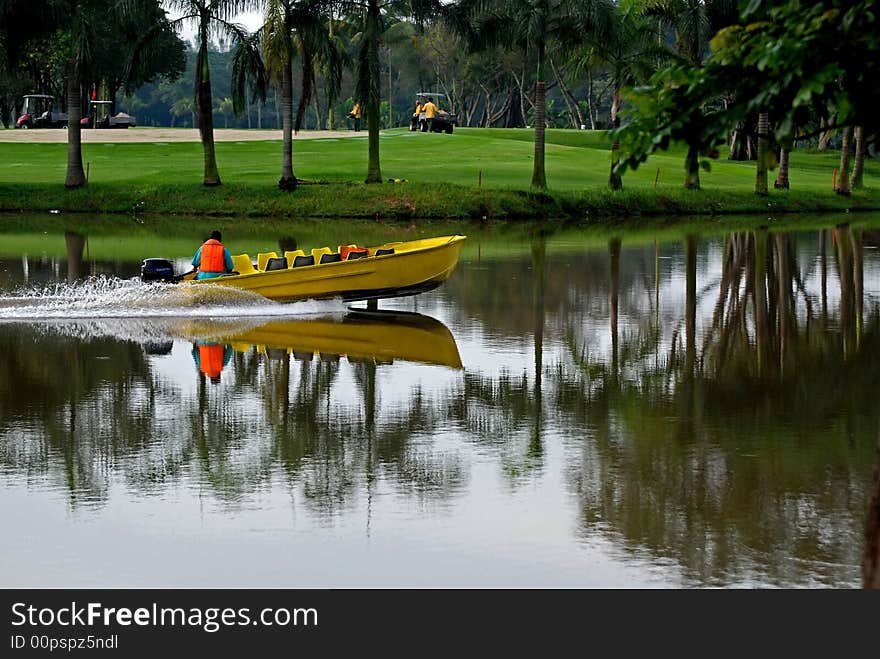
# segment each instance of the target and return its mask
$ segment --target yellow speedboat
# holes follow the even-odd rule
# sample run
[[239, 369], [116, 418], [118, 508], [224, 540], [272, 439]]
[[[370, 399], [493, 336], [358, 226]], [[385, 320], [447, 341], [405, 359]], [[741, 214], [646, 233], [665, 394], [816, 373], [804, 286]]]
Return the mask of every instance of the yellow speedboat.
[[233, 260], [237, 274], [196, 281], [192, 272], [184, 278], [197, 285], [226, 286], [256, 293], [270, 299], [280, 301], [339, 297], [347, 301], [375, 299], [413, 295], [434, 289], [447, 279], [455, 269], [466, 236], [454, 235], [403, 242], [392, 242], [373, 247], [340, 246], [336, 252], [327, 247], [312, 250], [308, 255], [302, 250], [287, 252], [280, 256], [274, 252], [259, 254], [255, 265], [248, 254], [234, 255]]
[[280, 349], [301, 358], [310, 358], [316, 353], [322, 356], [344, 356], [356, 360], [371, 360], [386, 364], [394, 359], [463, 368], [454, 337], [446, 326], [436, 319], [416, 313], [391, 311], [349, 311], [342, 319], [327, 318], [281, 319], [264, 320], [255, 325], [247, 320], [225, 321], [197, 319], [181, 322], [173, 328], [172, 333], [187, 339], [227, 344], [239, 352], [247, 352], [255, 348], [260, 353], [273, 349]]

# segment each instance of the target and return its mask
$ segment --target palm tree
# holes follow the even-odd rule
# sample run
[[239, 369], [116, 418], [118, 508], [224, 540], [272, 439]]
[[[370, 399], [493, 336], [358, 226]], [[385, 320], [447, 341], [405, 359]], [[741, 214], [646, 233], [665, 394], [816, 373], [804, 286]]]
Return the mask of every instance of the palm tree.
[[[710, 39], [722, 28], [736, 23], [739, 17], [737, 0], [650, 0], [647, 4], [650, 13], [674, 27], [676, 39], [676, 51], [679, 57], [693, 67], [701, 67], [708, 52]], [[693, 144], [689, 144], [685, 162], [686, 177], [684, 185], [686, 189], [700, 189], [699, 164], [699, 149]]]
[[[279, 188], [283, 190], [294, 190], [298, 183], [293, 171], [292, 148], [293, 132], [300, 128], [308, 102], [314, 90], [315, 67], [316, 60], [322, 62], [328, 86], [334, 96], [341, 84], [342, 68], [342, 57], [331, 40], [324, 14], [326, 2], [319, 0], [269, 0], [266, 7], [265, 22], [261, 30], [264, 54], [268, 73], [282, 88], [283, 165]], [[298, 50], [302, 58], [302, 88], [295, 123], [293, 113], [293, 87], [292, 64]]]
[[789, 165], [790, 149], [784, 146], [780, 147], [779, 162], [779, 171], [776, 179], [774, 183], [774, 188], [779, 189], [790, 189], [789, 172]]
[[352, 0], [343, 2], [343, 12], [360, 27], [359, 42], [356, 70], [356, 95], [366, 116], [368, 132], [368, 169], [365, 183], [378, 183], [382, 182], [379, 152], [379, 139], [381, 92], [379, 49], [379, 43], [390, 13], [401, 5], [391, 0]]
[[[581, 74], [599, 63], [606, 67], [612, 89], [611, 122], [612, 131], [620, 127], [621, 92], [623, 88], [648, 81], [658, 62], [668, 58], [669, 52], [658, 44], [653, 22], [643, 13], [630, 7], [613, 13], [606, 29], [600, 35], [589, 35], [584, 46], [573, 54], [571, 61], [576, 73]], [[611, 166], [609, 176], [609, 187], [613, 190], [622, 190], [622, 178], [617, 169], [620, 140], [615, 136], [611, 148]]]
[[[124, 23], [127, 30], [132, 24], [138, 29], [146, 28], [144, 49], [148, 48], [155, 37], [170, 27], [162, 12], [157, 12], [156, 0], [120, 0], [110, 3], [100, 0], [55, 0], [46, 4], [47, 21], [57, 26], [68, 37], [60, 40], [64, 60], [66, 95], [67, 125], [67, 168], [64, 186], [69, 189], [80, 188], [87, 183], [82, 160], [81, 128], [80, 123], [82, 116], [82, 87], [98, 56], [98, 43], [102, 30]], [[126, 80], [131, 80], [133, 65], [129, 60], [124, 76]], [[141, 56], [143, 51], [134, 48], [131, 58]]]
[[341, 14], [360, 30], [356, 37], [358, 51], [356, 57], [356, 96], [366, 117], [368, 132], [368, 169], [365, 183], [378, 183], [382, 182], [379, 151], [380, 110], [382, 90], [381, 83], [380, 44], [386, 33], [387, 28], [405, 17], [411, 18], [421, 25], [427, 17], [440, 15], [444, 11], [443, 0], [339, 0], [338, 5]]
[[767, 112], [760, 112], [758, 116], [758, 144], [757, 167], [755, 193], [761, 195], [768, 195], [768, 169], [770, 153], [769, 144], [769, 118]]
[[840, 167], [835, 192], [841, 195], [849, 195], [851, 190], [850, 187], [850, 164], [852, 153], [851, 147], [853, 130], [852, 126], [844, 126], [842, 133], [842, 141], [841, 148]]
[[[211, 80], [208, 56], [209, 43], [212, 37], [222, 36], [230, 38], [237, 48], [245, 48], [254, 42], [248, 42], [248, 36], [244, 28], [231, 22], [233, 17], [245, 11], [260, 8], [260, 0], [167, 0], [167, 5], [181, 16], [172, 22], [175, 26], [185, 22], [194, 22], [197, 28], [198, 48], [196, 64], [193, 103], [198, 124], [204, 153], [204, 170], [203, 185], [208, 186], [216, 186], [221, 184], [216, 158], [213, 131], [213, 106]], [[241, 108], [235, 107], [236, 115]], [[232, 100], [237, 101], [237, 95]]]
[[519, 49], [532, 54], [536, 62], [535, 93], [535, 129], [532, 186], [541, 189], [547, 189], [545, 167], [546, 91], [546, 56], [549, 45], [556, 40], [569, 43], [578, 42], [585, 33], [602, 33], [613, 6], [604, 0], [461, 0], [449, 13], [451, 25], [456, 32], [465, 38], [470, 50], [477, 51], [500, 46]]
[[852, 189], [861, 189], [864, 185], [863, 181], [866, 146], [866, 142], [864, 138], [864, 128], [860, 126], [855, 126], [853, 130], [854, 138], [854, 162], [851, 180], [851, 185]]

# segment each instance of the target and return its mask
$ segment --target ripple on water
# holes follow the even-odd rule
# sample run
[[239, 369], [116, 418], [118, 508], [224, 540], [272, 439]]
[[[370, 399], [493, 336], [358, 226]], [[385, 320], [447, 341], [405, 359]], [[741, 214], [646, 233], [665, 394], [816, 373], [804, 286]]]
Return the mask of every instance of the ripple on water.
[[72, 319], [186, 317], [211, 318], [322, 315], [344, 313], [346, 307], [340, 300], [287, 303], [274, 302], [254, 293], [223, 286], [152, 283], [144, 283], [137, 278], [129, 279], [100, 276], [88, 280], [21, 289], [8, 296], [0, 296], [0, 321], [18, 321], [56, 319]]

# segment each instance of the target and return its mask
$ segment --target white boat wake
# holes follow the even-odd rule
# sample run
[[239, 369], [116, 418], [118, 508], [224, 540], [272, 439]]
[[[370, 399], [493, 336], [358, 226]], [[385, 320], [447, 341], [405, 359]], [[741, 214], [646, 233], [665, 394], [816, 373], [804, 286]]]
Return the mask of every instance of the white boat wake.
[[0, 297], [0, 321], [22, 321], [94, 319], [193, 318], [239, 319], [246, 317], [284, 317], [342, 315], [348, 309], [341, 300], [280, 303], [271, 301], [259, 295], [229, 287], [213, 286], [193, 286], [182, 284], [144, 283], [139, 280], [100, 276], [92, 279], [70, 283], [61, 283], [38, 288], [24, 288]]

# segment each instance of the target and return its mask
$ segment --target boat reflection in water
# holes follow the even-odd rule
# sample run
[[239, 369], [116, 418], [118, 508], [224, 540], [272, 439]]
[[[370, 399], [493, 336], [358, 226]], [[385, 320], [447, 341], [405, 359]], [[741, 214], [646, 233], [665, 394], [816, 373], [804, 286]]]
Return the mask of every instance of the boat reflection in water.
[[343, 356], [356, 361], [371, 360], [377, 363], [391, 363], [395, 360], [408, 361], [460, 369], [462, 365], [455, 339], [447, 327], [436, 319], [416, 313], [393, 311], [369, 311], [351, 310], [342, 318], [327, 317], [298, 319], [273, 319], [254, 325], [254, 319], [238, 321], [223, 321], [198, 319], [182, 321], [170, 329], [174, 335], [194, 341], [198, 347], [225, 344], [237, 352], [249, 352], [254, 349], [258, 352], [273, 355], [278, 350], [302, 360], [309, 360], [314, 357], [335, 359]]

